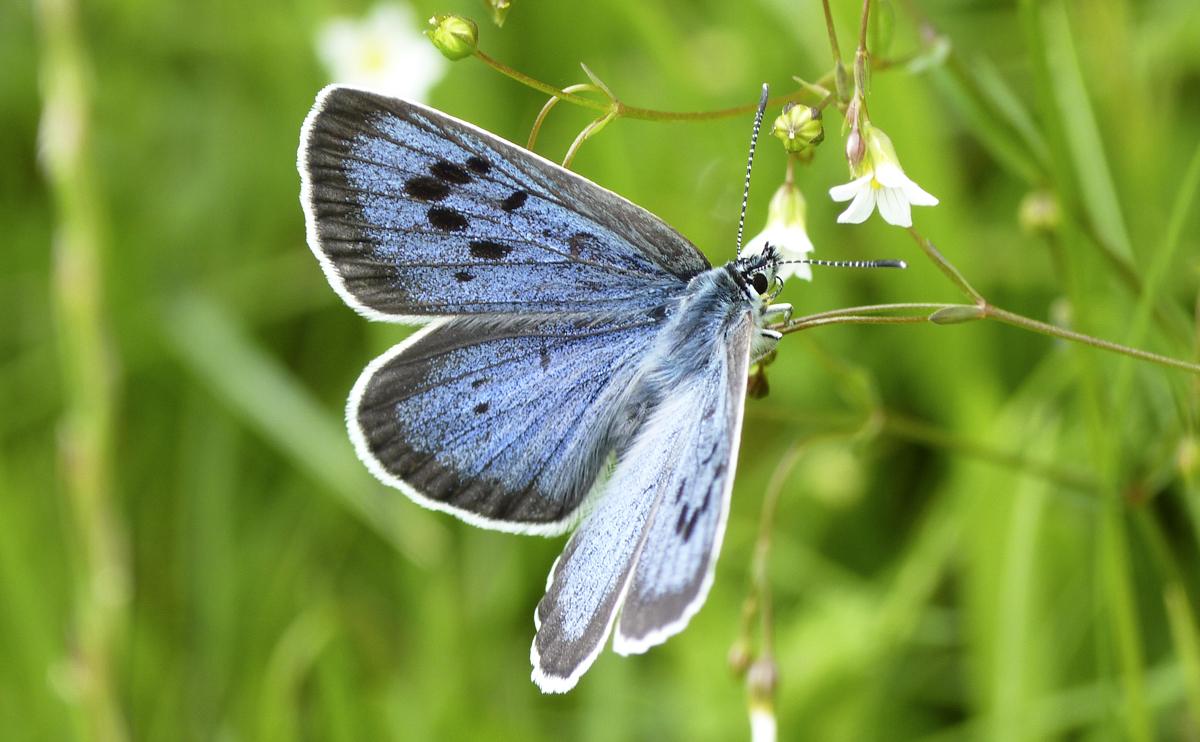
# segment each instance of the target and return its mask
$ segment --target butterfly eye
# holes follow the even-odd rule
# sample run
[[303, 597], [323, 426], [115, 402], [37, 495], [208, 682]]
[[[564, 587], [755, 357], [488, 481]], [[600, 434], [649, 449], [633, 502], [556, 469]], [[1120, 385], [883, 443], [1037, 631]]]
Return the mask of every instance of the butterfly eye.
[[761, 295], [765, 294], [768, 290], [769, 286], [769, 281], [764, 273], [755, 273], [751, 279], [752, 286], [755, 292]]

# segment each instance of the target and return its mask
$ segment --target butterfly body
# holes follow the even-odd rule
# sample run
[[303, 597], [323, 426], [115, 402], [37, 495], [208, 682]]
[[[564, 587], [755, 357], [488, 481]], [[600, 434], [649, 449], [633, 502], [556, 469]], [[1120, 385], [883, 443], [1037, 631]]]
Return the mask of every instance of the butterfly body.
[[707, 596], [729, 506], [748, 367], [779, 339], [766, 325], [782, 305], [770, 306], [766, 294], [777, 259], [770, 251], [713, 268], [686, 239], [634, 204], [508, 142], [429, 108], [348, 88], [332, 86], [321, 93], [302, 130], [299, 164], [309, 243], [334, 289], [355, 309], [372, 319], [424, 323], [428, 326], [370, 363], [355, 385], [347, 406], [348, 427], [357, 452], [374, 475], [418, 502], [485, 528], [552, 536], [576, 528], [554, 567], [534, 619], [538, 629], [531, 652], [534, 679], [545, 692], [569, 690], [592, 662], [611, 633], [618, 653], [640, 652], [681, 630]]

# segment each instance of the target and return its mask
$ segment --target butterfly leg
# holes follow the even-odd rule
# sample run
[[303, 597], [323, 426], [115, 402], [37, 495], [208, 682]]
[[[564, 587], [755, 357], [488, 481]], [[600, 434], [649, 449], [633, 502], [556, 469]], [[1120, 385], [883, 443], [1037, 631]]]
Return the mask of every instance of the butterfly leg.
[[786, 323], [791, 319], [793, 308], [791, 304], [787, 303], [780, 303], [770, 305], [763, 310], [762, 315], [764, 322], [777, 316], [782, 315], [782, 321]]
[[782, 334], [776, 331], [764, 328], [759, 328], [757, 336], [752, 341], [750, 359], [754, 362], [771, 352], [782, 337]]

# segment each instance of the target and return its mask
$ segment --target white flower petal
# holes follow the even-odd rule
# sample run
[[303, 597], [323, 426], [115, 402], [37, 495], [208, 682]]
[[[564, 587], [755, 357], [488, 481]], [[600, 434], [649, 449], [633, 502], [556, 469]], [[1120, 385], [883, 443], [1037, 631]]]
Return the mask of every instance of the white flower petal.
[[911, 182], [897, 163], [889, 162], [884, 162], [877, 165], [874, 172], [874, 178], [881, 185], [887, 188], [901, 188], [906, 182]]
[[856, 197], [863, 189], [867, 187], [871, 176], [868, 174], [844, 184], [838, 185], [830, 188], [829, 193], [830, 197], [836, 202], [844, 202]]
[[875, 207], [876, 195], [875, 190], [869, 184], [860, 189], [849, 207], [839, 215], [837, 219], [838, 223], [862, 223], [869, 217]]
[[424, 100], [432, 86], [442, 77], [448, 63], [418, 30], [419, 25], [411, 8], [407, 4], [379, 4], [368, 14], [361, 19], [332, 18], [316, 34], [317, 51], [332, 80], [413, 100]]
[[779, 230], [775, 237], [776, 241], [772, 242], [779, 251], [782, 258], [786, 260], [802, 259], [812, 252], [814, 248], [810, 239], [803, 229], [793, 226]]
[[812, 280], [811, 266], [799, 263], [781, 264], [778, 270], [778, 275], [782, 280], [786, 281], [793, 277], [808, 281]]
[[878, 206], [881, 217], [888, 223], [896, 226], [911, 227], [911, 207], [899, 188], [884, 188], [879, 190]]
[[761, 254], [765, 248], [767, 244], [773, 244], [770, 234], [772, 230], [767, 229], [751, 238], [743, 247], [741, 255], [745, 256]]
[[903, 192], [908, 201], [913, 205], [922, 206], [933, 206], [939, 203], [938, 199], [924, 190], [912, 180], [906, 178], [906, 181], [902, 187]]

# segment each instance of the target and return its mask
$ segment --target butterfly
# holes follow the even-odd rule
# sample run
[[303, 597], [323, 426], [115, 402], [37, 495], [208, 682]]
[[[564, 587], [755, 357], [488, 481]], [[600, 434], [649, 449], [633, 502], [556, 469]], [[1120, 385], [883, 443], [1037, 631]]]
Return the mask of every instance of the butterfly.
[[548, 576], [546, 592], [536, 608], [531, 677], [543, 692], [567, 692], [595, 660], [610, 634], [617, 654], [641, 653], [681, 631], [708, 596], [728, 514], [750, 365], [773, 349], [781, 335], [767, 326], [791, 307], [770, 303], [779, 258], [772, 247], [713, 268], [697, 248], [661, 220], [623, 198], [517, 145], [423, 105], [340, 85], [321, 91], [302, 128], [298, 158], [308, 242], [334, 291], [351, 307], [371, 320], [421, 324], [425, 327], [368, 364], [351, 391], [345, 416], [356, 453], [375, 476], [420, 504], [487, 529], [548, 536], [573, 532]]

